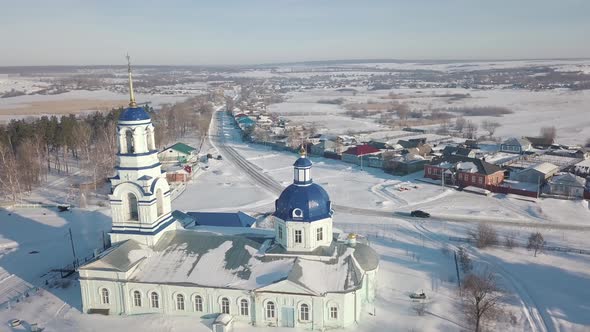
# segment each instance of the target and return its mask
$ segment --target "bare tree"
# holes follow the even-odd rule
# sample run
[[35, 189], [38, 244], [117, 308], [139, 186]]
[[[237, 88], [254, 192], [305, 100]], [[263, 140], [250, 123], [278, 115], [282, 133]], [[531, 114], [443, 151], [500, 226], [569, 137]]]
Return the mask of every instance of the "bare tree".
[[467, 273], [471, 271], [473, 267], [473, 265], [468, 253], [467, 252], [464, 247], [460, 247], [458, 251], [459, 262], [463, 273]]
[[478, 124], [477, 126], [477, 124], [473, 122], [468, 120], [465, 125], [465, 130], [467, 135], [469, 139], [473, 139], [477, 137]]
[[542, 251], [543, 248], [545, 244], [545, 241], [541, 233], [537, 232], [533, 232], [535, 233], [531, 233], [528, 240], [527, 249], [531, 249], [534, 250], [534, 254], [535, 258], [537, 256], [537, 252]]
[[461, 294], [464, 313], [468, 322], [472, 325], [475, 332], [481, 331], [484, 323], [489, 320], [494, 318], [498, 314], [501, 309], [502, 304], [501, 302], [503, 297], [502, 290], [497, 286], [497, 282], [494, 274], [489, 271], [485, 271], [481, 274], [470, 274], [465, 277], [461, 289]]
[[505, 239], [504, 244], [506, 248], [511, 249], [515, 247], [516, 245], [516, 243], [514, 239], [514, 235], [512, 234], [508, 234], [510, 235], [505, 235]]
[[553, 126], [549, 127], [542, 127], [540, 130], [540, 136], [546, 139], [554, 140], [556, 137], [557, 131], [555, 127]]
[[462, 117], [457, 117], [455, 121], [455, 129], [461, 133], [463, 133], [464, 130], [466, 125], [466, 120]]
[[486, 120], [482, 122], [482, 128], [488, 132], [490, 138], [493, 136], [497, 128], [498, 128], [502, 125], [499, 123], [494, 121], [490, 121]]
[[474, 240], [477, 247], [480, 248], [484, 248], [488, 246], [498, 244], [498, 238], [496, 230], [492, 227], [483, 223], [479, 223], [478, 227], [476, 232], [471, 232], [470, 235]]

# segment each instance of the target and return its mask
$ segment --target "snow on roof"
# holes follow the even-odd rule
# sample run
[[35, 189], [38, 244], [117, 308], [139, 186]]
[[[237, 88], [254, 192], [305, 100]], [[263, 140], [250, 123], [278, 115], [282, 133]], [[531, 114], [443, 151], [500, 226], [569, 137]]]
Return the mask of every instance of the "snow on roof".
[[474, 173], [478, 171], [478, 169], [476, 165], [472, 162], [460, 162], [456, 164], [457, 171], [458, 170], [465, 172]]
[[579, 186], [584, 187], [586, 182], [585, 179], [570, 173], [565, 173], [553, 177], [550, 181], [551, 184], [560, 184], [572, 186]]
[[228, 325], [233, 319], [233, 318], [231, 315], [227, 314], [221, 314], [217, 316], [213, 323], [214, 324]]
[[142, 245], [132, 240], [128, 240], [98, 260], [81, 268], [84, 269], [112, 269], [118, 271], [129, 271], [130, 267], [137, 266], [129, 275], [129, 281], [163, 284], [177, 284], [253, 290], [288, 280], [316, 293], [337, 292], [346, 291], [357, 287], [362, 283], [363, 272], [375, 269], [379, 261], [378, 255], [369, 247], [359, 243], [353, 248], [341, 243], [335, 243], [326, 249], [332, 253], [321, 258], [308, 254], [303, 255], [287, 252], [267, 254], [269, 240], [265, 237], [238, 235], [221, 235], [208, 232], [199, 232], [191, 230], [178, 230], [166, 232], [153, 249]]
[[575, 166], [582, 167], [590, 167], [590, 159], [586, 159], [576, 164], [575, 165]]
[[559, 171], [559, 167], [553, 164], [546, 162], [542, 162], [537, 164], [530, 167], [530, 168], [538, 171], [545, 174], [555, 173]]

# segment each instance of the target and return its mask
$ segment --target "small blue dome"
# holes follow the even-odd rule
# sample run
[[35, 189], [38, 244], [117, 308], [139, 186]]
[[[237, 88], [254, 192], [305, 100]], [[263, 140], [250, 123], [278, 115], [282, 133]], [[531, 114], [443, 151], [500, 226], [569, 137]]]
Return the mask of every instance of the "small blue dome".
[[332, 214], [330, 198], [326, 191], [319, 185], [313, 184], [304, 186], [293, 184], [289, 186], [282, 192], [280, 196], [275, 202], [276, 211], [273, 215], [285, 221], [295, 221], [310, 222], [331, 217]]
[[150, 118], [149, 114], [145, 111], [143, 107], [129, 107], [122, 112], [119, 117], [119, 121], [134, 121], [149, 120]]
[[302, 156], [303, 157], [298, 158], [293, 165], [294, 167], [305, 168], [310, 167], [312, 166], [312, 162], [307, 158]]

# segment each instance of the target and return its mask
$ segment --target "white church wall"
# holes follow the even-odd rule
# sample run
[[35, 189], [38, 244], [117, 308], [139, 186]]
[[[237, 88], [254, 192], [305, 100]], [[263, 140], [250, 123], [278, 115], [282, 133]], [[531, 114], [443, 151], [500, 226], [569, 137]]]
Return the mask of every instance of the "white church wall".
[[[279, 224], [284, 227], [284, 239], [281, 244], [290, 251], [312, 251], [321, 246], [330, 246], [332, 239], [332, 219], [330, 218], [320, 220], [311, 222], [288, 221], [281, 223], [277, 223], [277, 228]], [[296, 243], [295, 238], [295, 231], [301, 231], [302, 237], [302, 243]], [[317, 229], [322, 228], [322, 240], [318, 241], [317, 238]]]

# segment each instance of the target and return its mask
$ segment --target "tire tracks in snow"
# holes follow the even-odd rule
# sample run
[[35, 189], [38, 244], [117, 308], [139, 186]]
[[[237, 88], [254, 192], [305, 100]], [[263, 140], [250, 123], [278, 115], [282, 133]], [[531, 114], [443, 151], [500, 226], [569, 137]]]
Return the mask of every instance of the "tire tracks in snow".
[[[519, 302], [521, 303], [521, 307], [530, 326], [532, 332], [543, 332], [556, 331], [551, 319], [546, 317], [546, 313], [539, 309], [538, 305], [530, 295], [526, 287], [515, 277], [499, 264], [490, 259], [485, 259], [480, 253], [470, 253], [484, 263], [488, 264], [494, 268], [496, 272], [500, 274], [504, 279], [510, 283], [513, 289], [518, 295]], [[410, 222], [418, 232], [419, 232], [426, 238], [434, 242], [441, 244], [441, 249], [445, 245], [453, 247], [456, 251], [459, 247], [442, 239], [441, 240], [439, 235], [431, 231], [421, 223], [414, 222]], [[547, 324], [549, 320], [552, 324]], [[553, 329], [548, 329], [550, 325]]]

